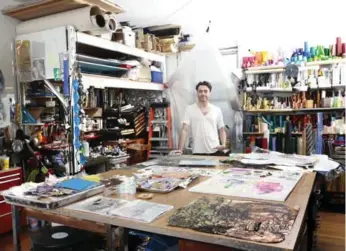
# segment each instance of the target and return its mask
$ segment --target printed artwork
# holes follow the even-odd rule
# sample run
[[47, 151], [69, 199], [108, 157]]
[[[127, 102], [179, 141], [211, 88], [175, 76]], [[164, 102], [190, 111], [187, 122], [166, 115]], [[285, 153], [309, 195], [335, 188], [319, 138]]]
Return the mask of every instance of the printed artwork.
[[112, 215], [130, 219], [143, 222], [150, 223], [166, 212], [174, 208], [172, 207], [174, 206], [169, 205], [154, 203], [141, 200], [134, 200], [136, 201], [131, 201], [131, 202], [122, 207], [116, 208], [110, 212], [111, 214]]
[[279, 192], [282, 191], [283, 187], [280, 183], [270, 182], [261, 181], [256, 184], [257, 193], [260, 194], [267, 194], [275, 192]]
[[221, 171], [220, 169], [210, 168], [194, 168], [184, 167], [170, 166], [156, 165], [152, 165], [154, 166], [147, 167], [139, 170], [140, 173], [146, 173], [150, 175], [153, 174], [166, 174], [179, 173], [180, 175], [185, 173], [190, 175], [207, 176], [213, 176], [222, 172]]
[[282, 242], [287, 234], [289, 234], [299, 211], [299, 208], [293, 208], [281, 203], [256, 202], [246, 201], [237, 201], [224, 198], [223, 197], [211, 198], [203, 197], [186, 206], [178, 209], [169, 217], [168, 225], [172, 226], [188, 228], [198, 231], [203, 232], [221, 235], [263, 243], [277, 243]]
[[299, 172], [277, 171], [273, 171], [242, 168], [231, 168], [233, 169], [228, 169], [189, 189], [192, 192], [212, 194], [248, 198], [276, 201], [285, 201], [289, 194], [299, 181], [303, 174]]
[[68, 209], [87, 212], [94, 213], [107, 216], [116, 216], [124, 218], [131, 220], [145, 222], [149, 223], [153, 221], [166, 212], [174, 208], [170, 205], [154, 203], [141, 200], [135, 200], [131, 201], [100, 196], [96, 196], [65, 207]]
[[95, 196], [68, 206], [66, 208], [79, 211], [90, 212], [102, 215], [110, 215], [110, 210], [114, 210], [116, 208], [123, 206], [129, 202], [127, 200], [115, 199], [107, 197], [99, 196]]

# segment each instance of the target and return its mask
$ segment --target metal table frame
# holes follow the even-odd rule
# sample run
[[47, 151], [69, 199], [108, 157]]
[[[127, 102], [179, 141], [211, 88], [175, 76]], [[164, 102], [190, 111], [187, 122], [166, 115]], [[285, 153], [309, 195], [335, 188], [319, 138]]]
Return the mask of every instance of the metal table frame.
[[[106, 225], [107, 247], [107, 251], [116, 251], [116, 242], [118, 238], [119, 240], [119, 250], [122, 251], [128, 251], [128, 229], [122, 227], [118, 227], [111, 225]], [[21, 246], [21, 241], [20, 237], [21, 233], [20, 210], [20, 207], [16, 205], [11, 205], [12, 209], [12, 214], [13, 236], [13, 250], [16, 251], [22, 251]]]

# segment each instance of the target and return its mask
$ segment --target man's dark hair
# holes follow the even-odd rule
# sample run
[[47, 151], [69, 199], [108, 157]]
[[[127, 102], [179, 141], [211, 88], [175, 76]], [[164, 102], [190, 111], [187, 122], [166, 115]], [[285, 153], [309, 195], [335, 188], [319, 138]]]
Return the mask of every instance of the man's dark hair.
[[208, 87], [208, 88], [211, 93], [212, 89], [212, 85], [208, 82], [206, 81], [202, 81], [200, 82], [196, 85], [196, 89], [197, 91], [200, 86], [204, 86]]

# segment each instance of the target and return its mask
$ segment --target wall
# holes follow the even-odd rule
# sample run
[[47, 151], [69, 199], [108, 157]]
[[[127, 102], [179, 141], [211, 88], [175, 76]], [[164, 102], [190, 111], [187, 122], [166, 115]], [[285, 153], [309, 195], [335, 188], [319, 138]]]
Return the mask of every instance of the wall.
[[309, 1], [293, 0], [287, 1], [265, 0], [249, 0], [235, 1], [215, 0], [211, 1], [201, 0], [193, 0], [191, 4], [183, 10], [174, 16], [173, 20], [180, 23], [184, 26], [186, 31], [192, 32], [197, 38], [203, 33], [208, 24], [209, 19], [212, 22], [210, 32], [217, 41], [219, 47], [225, 47], [237, 44], [254, 50], [275, 49], [279, 46], [286, 48], [301, 46], [305, 40], [309, 41], [313, 44], [323, 44], [328, 45], [335, 42], [335, 36], [342, 36], [346, 41], [346, 35], [344, 27], [345, 23], [345, 9], [340, 7], [342, 1], [336, 0], [331, 0], [327, 1], [321, 0]]
[[126, 20], [137, 26], [155, 25], [169, 23], [181, 24], [185, 32], [193, 34], [196, 42], [208, 27], [209, 19], [212, 23], [210, 31], [219, 48], [238, 45], [245, 50], [275, 50], [280, 46], [286, 50], [303, 46], [303, 41], [309, 41], [311, 45], [321, 44], [326, 45], [335, 43], [335, 36], [341, 36], [346, 42], [345, 23], [345, 8], [341, 7], [342, 0], [317, 0], [313, 1], [295, 0], [284, 1], [270, 0], [239, 0], [235, 1], [219, 0], [178, 0], [174, 1], [146, 0], [117, 0], [117, 3], [124, 6], [127, 12], [118, 16], [120, 21]]
[[[15, 85], [16, 81], [12, 65], [12, 62], [14, 62], [14, 51], [15, 29], [16, 25], [19, 21], [9, 17], [5, 16], [0, 13], [0, 31], [1, 35], [0, 44], [0, 68], [4, 75], [6, 88], [5, 91], [7, 93], [15, 93]], [[8, 6], [18, 4], [18, 2], [11, 0], [0, 0], [0, 8], [1, 10]]]

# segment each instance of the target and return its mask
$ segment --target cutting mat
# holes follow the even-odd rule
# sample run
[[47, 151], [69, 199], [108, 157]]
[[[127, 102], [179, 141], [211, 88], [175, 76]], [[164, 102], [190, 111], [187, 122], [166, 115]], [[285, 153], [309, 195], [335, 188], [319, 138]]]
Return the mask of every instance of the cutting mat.
[[3, 14], [24, 21], [45, 16], [59, 13], [80, 8], [85, 7], [89, 5], [95, 5], [99, 7], [104, 11], [112, 12], [118, 14], [125, 11], [119, 6], [107, 0], [41, 0], [39, 1], [31, 1], [27, 3], [22, 4], [6, 8], [3, 10]]

